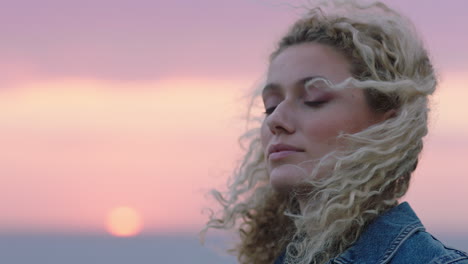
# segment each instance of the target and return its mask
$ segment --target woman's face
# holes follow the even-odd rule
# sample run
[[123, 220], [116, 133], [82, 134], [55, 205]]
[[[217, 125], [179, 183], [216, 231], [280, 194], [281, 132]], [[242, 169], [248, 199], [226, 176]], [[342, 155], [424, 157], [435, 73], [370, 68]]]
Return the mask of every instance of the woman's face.
[[[350, 88], [339, 91], [326, 90], [318, 85], [305, 86], [306, 81], [318, 76], [323, 77], [336, 84], [351, 76], [350, 71], [350, 64], [344, 56], [330, 47], [322, 44], [314, 43], [304, 43], [288, 47], [273, 59], [268, 69], [267, 82], [262, 95], [266, 111], [266, 117], [263, 122], [261, 130], [261, 139], [271, 183], [274, 188], [279, 191], [288, 191], [311, 173], [315, 163], [305, 161], [316, 161], [328, 153], [340, 147], [340, 143], [336, 139], [339, 132], [352, 133], [360, 131], [384, 119], [383, 114], [374, 113], [367, 104], [362, 89]], [[319, 172], [318, 176], [323, 177], [324, 172]]]

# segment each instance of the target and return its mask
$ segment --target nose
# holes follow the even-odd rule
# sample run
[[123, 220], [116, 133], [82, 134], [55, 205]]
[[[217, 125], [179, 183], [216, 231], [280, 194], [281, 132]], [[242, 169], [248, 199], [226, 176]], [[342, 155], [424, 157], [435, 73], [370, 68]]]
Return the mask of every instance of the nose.
[[295, 132], [294, 119], [294, 114], [290, 105], [286, 101], [282, 101], [275, 109], [266, 119], [266, 123], [270, 130], [272, 134], [277, 135], [282, 133], [287, 134], [291, 134]]

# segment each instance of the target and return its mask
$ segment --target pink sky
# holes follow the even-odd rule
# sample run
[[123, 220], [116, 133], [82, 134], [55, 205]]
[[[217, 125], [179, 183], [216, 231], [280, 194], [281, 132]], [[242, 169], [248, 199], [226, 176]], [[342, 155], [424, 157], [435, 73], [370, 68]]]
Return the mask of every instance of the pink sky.
[[[104, 232], [105, 216], [111, 208], [123, 205], [132, 206], [142, 214], [146, 232], [195, 232], [203, 225], [206, 217], [199, 213], [208, 203], [204, 196], [210, 187], [222, 187], [240, 154], [236, 139], [242, 130], [246, 102], [239, 100], [259, 78], [265, 69], [267, 57], [277, 39], [294, 19], [294, 12], [276, 3], [285, 1], [264, 0], [216, 1], [212, 0], [184, 1], [31, 1], [11, 2], [0, 11], [0, 30], [7, 37], [0, 44], [0, 135], [0, 232], [18, 231], [27, 232]], [[464, 34], [468, 19], [461, 13], [468, 9], [468, 2], [460, 0], [444, 6], [440, 1], [401, 1], [388, 1], [401, 9], [414, 20], [427, 44], [441, 77], [441, 84], [434, 99], [434, 111], [422, 159], [407, 198], [429, 229], [438, 232], [467, 233], [468, 169], [466, 162], [468, 143], [468, 107], [464, 100], [468, 97], [468, 36]]]

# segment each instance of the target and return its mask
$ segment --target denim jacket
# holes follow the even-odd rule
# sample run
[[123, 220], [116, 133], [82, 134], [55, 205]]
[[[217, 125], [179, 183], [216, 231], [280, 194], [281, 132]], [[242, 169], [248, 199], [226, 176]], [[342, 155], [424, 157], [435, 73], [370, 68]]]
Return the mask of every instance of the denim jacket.
[[[329, 260], [327, 264], [468, 264], [468, 255], [464, 252], [447, 247], [427, 232], [422, 224], [408, 203], [404, 202], [381, 215], [373, 222], [368, 227], [361, 235], [358, 241], [340, 255], [333, 259]], [[284, 254], [275, 261], [275, 264], [281, 264], [284, 260]]]

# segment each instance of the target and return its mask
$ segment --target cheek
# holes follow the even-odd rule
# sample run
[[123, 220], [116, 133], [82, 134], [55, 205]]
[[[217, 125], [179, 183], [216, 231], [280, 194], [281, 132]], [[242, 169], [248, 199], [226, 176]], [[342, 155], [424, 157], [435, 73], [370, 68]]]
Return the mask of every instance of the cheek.
[[368, 109], [363, 99], [356, 95], [345, 97], [338, 102], [332, 104], [317, 115], [314, 120], [311, 120], [307, 126], [307, 134], [312, 137], [316, 136], [322, 139], [331, 138], [335, 138], [340, 132], [349, 133], [356, 133], [366, 128], [373, 123], [373, 113]]
[[333, 145], [336, 140], [337, 136], [342, 129], [342, 122], [333, 118], [324, 117], [324, 118], [318, 119], [308, 123], [304, 128], [304, 135], [312, 144], [316, 145], [326, 146]]
[[304, 127], [304, 132], [305, 136], [310, 143], [315, 145], [314, 147], [317, 151], [324, 150], [329, 150], [341, 144], [337, 141], [337, 137], [341, 132], [346, 133], [353, 134], [361, 131], [372, 125], [372, 119], [365, 111], [356, 111], [356, 109], [347, 109], [347, 111], [334, 112], [334, 113], [322, 118], [314, 120]]

